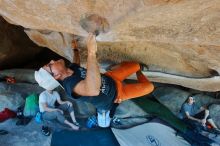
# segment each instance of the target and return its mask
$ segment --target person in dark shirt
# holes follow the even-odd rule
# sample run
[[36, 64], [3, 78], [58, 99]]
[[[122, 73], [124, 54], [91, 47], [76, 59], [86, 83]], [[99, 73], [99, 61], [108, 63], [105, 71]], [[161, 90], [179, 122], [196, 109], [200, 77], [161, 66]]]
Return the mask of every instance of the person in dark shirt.
[[[96, 57], [97, 47], [95, 36], [91, 34], [88, 35], [87, 42], [88, 55], [87, 58], [87, 69], [80, 67], [79, 51], [77, 48], [77, 43], [73, 41], [74, 62], [68, 67], [66, 67], [64, 60], [61, 59], [56, 61], [52, 60], [42, 68], [52, 75], [54, 79], [58, 80], [68, 95], [72, 98], [92, 103], [96, 107], [98, 111], [98, 122], [99, 126], [104, 127], [108, 127], [110, 123], [110, 120], [106, 121], [109, 117], [109, 111], [112, 107], [113, 103], [119, 103], [125, 100], [142, 96], [147, 94], [153, 91], [154, 87], [152, 83], [142, 74], [139, 64], [134, 62], [124, 62], [116, 66], [111, 70], [101, 75]], [[136, 73], [138, 81], [138, 83], [131, 84], [127, 84], [123, 83], [123, 80], [133, 73]], [[48, 85], [49, 80], [44, 83]], [[35, 72], [36, 76], [39, 72]], [[45, 74], [42, 78], [45, 78]], [[41, 83], [38, 82], [40, 86]]]
[[212, 119], [211, 118], [209, 114], [209, 110], [206, 108], [202, 106], [203, 107], [198, 107], [195, 102], [195, 99], [191, 96], [189, 96], [184, 104], [182, 105], [180, 113], [182, 119], [193, 121], [200, 123], [201, 123], [201, 125], [205, 126], [207, 122], [210, 123], [211, 126], [218, 131], [219, 131], [219, 130]]

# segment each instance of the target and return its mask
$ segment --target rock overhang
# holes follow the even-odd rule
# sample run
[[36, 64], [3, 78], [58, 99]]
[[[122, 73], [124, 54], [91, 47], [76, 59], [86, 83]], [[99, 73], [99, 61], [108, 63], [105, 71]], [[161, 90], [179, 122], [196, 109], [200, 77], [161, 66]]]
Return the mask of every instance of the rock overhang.
[[116, 63], [127, 60], [134, 60], [145, 64], [149, 67], [146, 72], [151, 80], [157, 82], [176, 84], [195, 89], [206, 91], [219, 91], [220, 87], [219, 83], [220, 51], [220, 18], [220, 2], [217, 0], [209, 1], [205, 0], [195, 1], [178, 0], [168, 1], [159, 0], [157, 1], [147, 0], [137, 1], [133, 0], [123, 1], [109, 1], [105, 0], [99, 1], [46, 1], [23, 1], [15, 0], [14, 2], [3, 0], [0, 3], [0, 14], [8, 21], [14, 24], [23, 26], [26, 33], [32, 41], [40, 46], [47, 47], [55, 52], [71, 61], [72, 59], [71, 44], [72, 38], [78, 38], [80, 42], [82, 61], [86, 61], [85, 39], [88, 31], [92, 31], [97, 34], [98, 48], [98, 58], [100, 62], [111, 61]]

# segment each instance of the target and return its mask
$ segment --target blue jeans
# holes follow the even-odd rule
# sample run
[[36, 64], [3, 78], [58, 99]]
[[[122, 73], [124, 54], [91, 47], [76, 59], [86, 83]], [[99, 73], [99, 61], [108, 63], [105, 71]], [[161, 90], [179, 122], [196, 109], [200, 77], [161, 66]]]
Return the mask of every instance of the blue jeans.
[[[43, 112], [42, 117], [43, 120], [52, 120], [57, 119], [60, 123], [64, 123], [65, 119], [66, 120], [63, 114], [59, 111], [54, 111], [50, 112]], [[68, 104], [62, 104], [60, 105], [56, 108], [63, 110], [64, 112], [67, 111], [70, 113], [74, 111], [73, 110], [72, 106], [68, 106]]]

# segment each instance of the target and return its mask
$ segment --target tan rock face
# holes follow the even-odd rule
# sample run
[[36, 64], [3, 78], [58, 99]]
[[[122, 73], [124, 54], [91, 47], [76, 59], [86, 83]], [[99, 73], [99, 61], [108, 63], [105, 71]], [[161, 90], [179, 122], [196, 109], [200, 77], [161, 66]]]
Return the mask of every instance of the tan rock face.
[[[86, 60], [85, 38], [88, 31], [98, 34], [97, 38], [98, 44], [98, 57], [100, 62], [108, 60], [115, 62], [120, 62], [126, 60], [132, 60], [144, 63], [148, 66], [149, 71], [163, 72], [158, 74], [150, 72], [148, 73], [149, 77], [152, 81], [182, 85], [183, 86], [206, 91], [220, 91], [219, 77], [214, 77], [220, 73], [220, 0], [195, 0], [191, 1], [185, 0], [143, 0], [139, 1], [133, 0], [114, 0], [110, 1], [106, 0], [93, 1], [81, 0], [65, 0], [61, 1], [51, 0], [47, 1], [39, 0], [14, 0], [14, 1], [0, 0], [0, 13], [8, 22], [28, 28], [25, 32], [28, 34], [29, 38], [37, 44], [48, 48], [72, 61], [72, 52], [70, 46], [72, 39], [77, 37], [80, 41], [81, 57]], [[163, 73], [169, 73], [169, 75]]]

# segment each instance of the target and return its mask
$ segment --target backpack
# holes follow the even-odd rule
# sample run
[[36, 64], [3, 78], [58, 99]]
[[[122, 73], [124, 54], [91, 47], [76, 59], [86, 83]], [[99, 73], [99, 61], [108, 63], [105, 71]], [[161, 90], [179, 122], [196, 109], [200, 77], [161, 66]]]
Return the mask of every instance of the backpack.
[[24, 116], [28, 117], [29, 116], [35, 116], [39, 110], [39, 106], [38, 103], [39, 97], [34, 93], [30, 95], [26, 98], [24, 110], [23, 112]]

